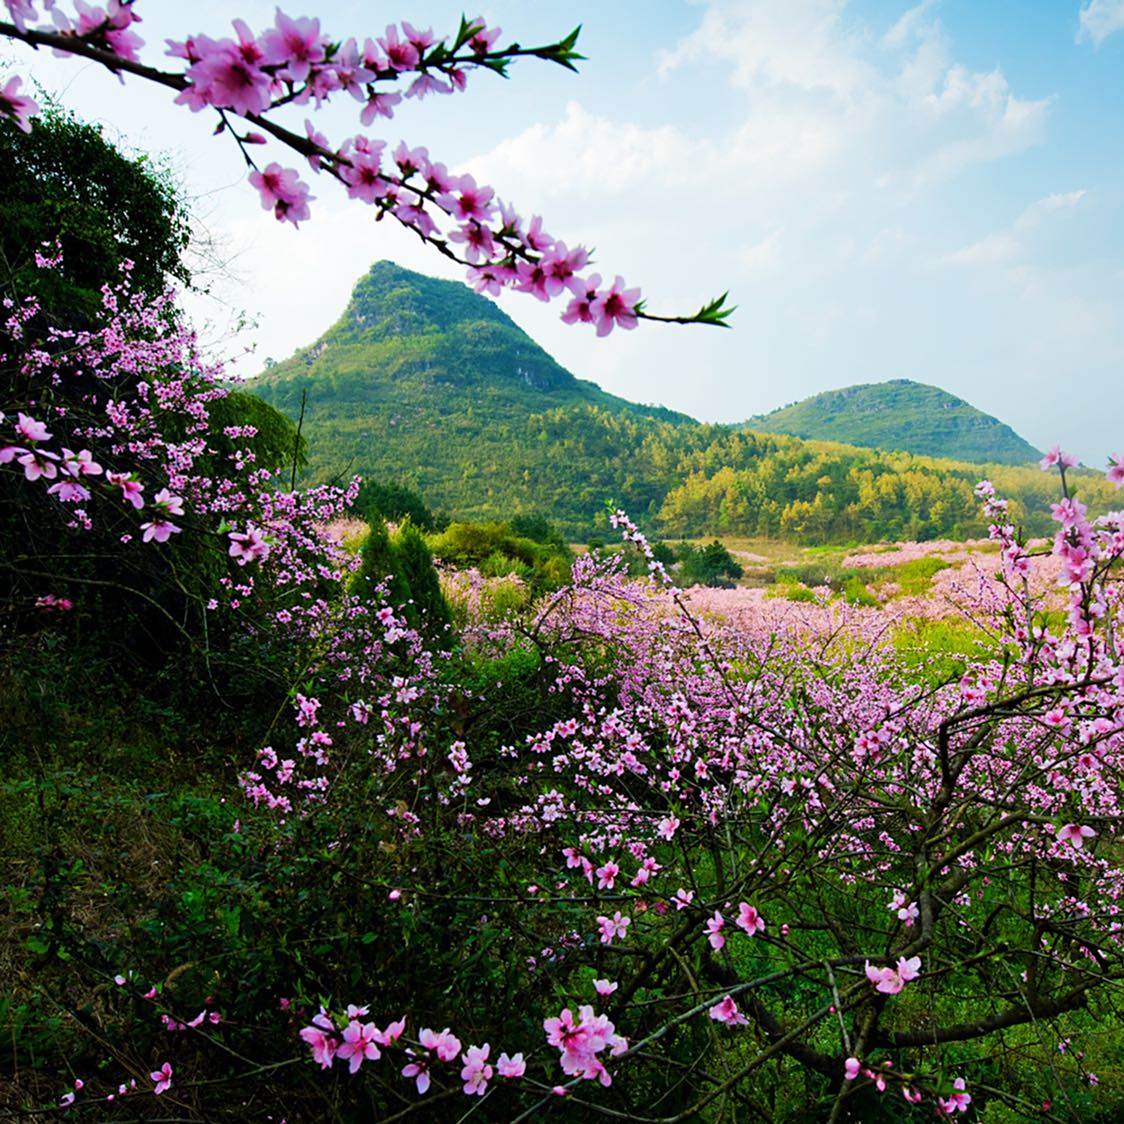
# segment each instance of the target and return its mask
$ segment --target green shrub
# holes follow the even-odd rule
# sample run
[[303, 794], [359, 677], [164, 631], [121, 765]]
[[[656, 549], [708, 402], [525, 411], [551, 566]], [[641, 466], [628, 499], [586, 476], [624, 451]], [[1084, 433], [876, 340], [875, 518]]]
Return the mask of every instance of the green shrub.
[[701, 585], [724, 588], [732, 588], [738, 579], [744, 576], [744, 570], [723, 544], [716, 539], [701, 548], [685, 544], [679, 551], [678, 581], [684, 586]]

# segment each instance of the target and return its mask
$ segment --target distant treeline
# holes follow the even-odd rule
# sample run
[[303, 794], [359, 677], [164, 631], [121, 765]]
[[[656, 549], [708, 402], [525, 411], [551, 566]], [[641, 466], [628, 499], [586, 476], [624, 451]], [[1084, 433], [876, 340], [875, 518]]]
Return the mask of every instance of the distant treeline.
[[[810, 544], [978, 536], [987, 531], [972, 489], [985, 476], [1012, 502], [1012, 517], [1036, 535], [1050, 531], [1049, 501], [1057, 497], [1057, 478], [1034, 467], [984, 466], [708, 425], [672, 422], [588, 406], [572, 406], [532, 415], [499, 428], [451, 423], [440, 428], [441, 462], [435, 464], [429, 427], [396, 426], [386, 442], [374, 441], [361, 455], [375, 463], [366, 471], [376, 480], [409, 480], [432, 507], [458, 519], [504, 520], [519, 512], [543, 512], [572, 541], [605, 534], [606, 504], [620, 505], [659, 535], [692, 538], [718, 534], [777, 537]], [[1100, 473], [1074, 474], [1075, 489], [1094, 511], [1113, 506], [1113, 492]], [[323, 425], [310, 432], [314, 461], [335, 463], [332, 427]]]

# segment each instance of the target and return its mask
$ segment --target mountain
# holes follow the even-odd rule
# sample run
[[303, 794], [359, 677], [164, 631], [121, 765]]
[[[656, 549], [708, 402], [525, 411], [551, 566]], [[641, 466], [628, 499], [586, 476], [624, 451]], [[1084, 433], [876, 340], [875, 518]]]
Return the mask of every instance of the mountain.
[[971, 463], [1028, 464], [1040, 458], [1042, 454], [1004, 423], [939, 388], [905, 379], [896, 379], [881, 383], [863, 384], [825, 392], [750, 420], [746, 425], [756, 430], [938, 457], [950, 457]]
[[[634, 424], [697, 425], [691, 418], [670, 410], [634, 404], [573, 376], [533, 341], [497, 305], [460, 283], [435, 279], [381, 260], [357, 283], [342, 317], [317, 342], [269, 368], [253, 382], [256, 393], [294, 418], [300, 417], [302, 395], [307, 395], [303, 431], [310, 448], [310, 476], [320, 480], [357, 472], [412, 485], [436, 508], [475, 516], [533, 510], [555, 511], [563, 522], [583, 521], [610, 496], [622, 497], [621, 472], [604, 438], [595, 436], [588, 420], [619, 421], [628, 432], [620, 451], [626, 455], [633, 450]], [[657, 494], [643, 496], [644, 511]], [[567, 447], [563, 432], [575, 437]]]
[[[378, 482], [410, 485], [432, 508], [465, 519], [504, 519], [519, 513], [541, 513], [573, 539], [604, 532], [606, 504], [620, 505], [652, 529], [679, 536], [711, 534], [774, 535], [810, 542], [952, 537], [984, 532], [972, 486], [986, 473], [1012, 501], [1013, 516], [1041, 533], [1056, 482], [1036, 469], [967, 463], [774, 433], [802, 409], [819, 419], [850, 417], [847, 409], [824, 407], [825, 396], [754, 421], [751, 427], [704, 424], [667, 409], [632, 404], [570, 374], [513, 323], [497, 305], [456, 282], [438, 280], [380, 261], [359, 281], [341, 318], [315, 343], [265, 371], [255, 382], [256, 393], [295, 419], [300, 417], [310, 456], [306, 477], [315, 482], [345, 478], [357, 472]], [[1036, 454], [1005, 427], [941, 391], [911, 383], [894, 383], [837, 393], [833, 400], [856, 405], [844, 431], [853, 441], [904, 443], [901, 434], [938, 442], [941, 454], [1027, 460]], [[1096, 483], [1081, 483], [1084, 500], [1103, 507]]]

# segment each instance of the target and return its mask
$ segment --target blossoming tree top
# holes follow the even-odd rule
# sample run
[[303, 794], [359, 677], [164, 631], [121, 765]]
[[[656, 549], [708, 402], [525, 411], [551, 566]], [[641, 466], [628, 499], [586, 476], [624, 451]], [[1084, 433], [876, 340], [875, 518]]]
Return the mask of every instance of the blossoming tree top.
[[[473, 70], [486, 69], [504, 76], [511, 61], [526, 55], [575, 69], [577, 30], [554, 44], [539, 47], [499, 46], [501, 29], [488, 27], [482, 18], [462, 19], [455, 36], [440, 38], [407, 22], [388, 25], [383, 36], [337, 39], [324, 33], [318, 18], [292, 18], [278, 9], [273, 26], [257, 35], [243, 19], [233, 19], [234, 38], [199, 34], [168, 43], [166, 55], [183, 63], [179, 70], [165, 70], [141, 61], [143, 41], [134, 28], [141, 20], [134, 0], [110, 0], [104, 7], [74, 0], [72, 15], [52, 0], [3, 0], [10, 22], [0, 22], [0, 36], [97, 62], [123, 78], [127, 74], [174, 91], [176, 104], [218, 114], [215, 133], [231, 136], [249, 166], [249, 181], [278, 220], [296, 225], [310, 218], [314, 196], [298, 169], [256, 159], [254, 149], [273, 143], [304, 157], [313, 173], [335, 178], [351, 198], [375, 208], [377, 220], [389, 215], [442, 255], [467, 267], [469, 281], [477, 291], [497, 295], [506, 287], [545, 301], [569, 298], [561, 317], [565, 322], [591, 324], [602, 337], [617, 327], [631, 330], [641, 319], [725, 326], [732, 310], [723, 294], [690, 316], [659, 316], [647, 311], [639, 289], [627, 287], [621, 276], [606, 285], [600, 274], [583, 272], [592, 263], [587, 248], [569, 245], [547, 233], [539, 216], [527, 220], [470, 175], [453, 174], [425, 148], [400, 143], [391, 151], [386, 141], [360, 132], [334, 143], [305, 116], [303, 132], [281, 123], [282, 111], [294, 106], [312, 113], [345, 94], [356, 101], [361, 126], [392, 117], [401, 100], [463, 91]], [[21, 78], [12, 77], [0, 87], [0, 112], [27, 131], [39, 106], [21, 91]], [[40, 6], [50, 22], [38, 23]]]

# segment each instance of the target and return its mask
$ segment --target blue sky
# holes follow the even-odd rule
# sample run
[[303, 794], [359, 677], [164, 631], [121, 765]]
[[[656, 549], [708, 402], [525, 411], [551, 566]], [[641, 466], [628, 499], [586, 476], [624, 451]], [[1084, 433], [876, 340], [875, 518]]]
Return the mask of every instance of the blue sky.
[[[593, 245], [601, 271], [641, 285], [653, 311], [688, 311], [726, 288], [739, 306], [732, 331], [648, 326], [600, 342], [525, 296], [504, 295], [501, 305], [571, 370], [631, 399], [665, 404], [707, 419], [733, 421], [838, 385], [902, 377], [938, 384], [1004, 419], [1040, 447], [1060, 441], [1094, 464], [1124, 445], [1124, 0], [935, 0], [917, 5], [881, 0], [702, 0], [698, 2], [530, 3], [486, 3], [482, 14], [524, 43], [554, 39], [580, 21], [586, 62], [578, 76], [534, 62], [515, 66], [509, 83], [480, 74], [465, 95], [409, 106], [382, 135], [426, 144], [452, 167], [472, 170], [566, 241]], [[96, 69], [11, 49], [0, 57], [140, 148], [168, 153], [233, 274], [214, 278], [215, 299], [193, 303], [228, 350], [251, 342], [258, 357], [239, 362], [246, 373], [311, 341], [337, 317], [356, 278], [380, 256], [448, 277], [457, 274], [325, 182], [317, 182], [313, 222], [299, 231], [280, 227], [256, 205], [233, 147], [209, 136], [211, 121], [174, 108], [138, 84], [121, 85]], [[142, 29], [153, 50], [163, 37], [203, 30], [220, 35], [232, 8], [225, 3], [147, 1]], [[368, 3], [307, 4], [333, 35], [371, 34]], [[396, 15], [443, 30], [456, 25], [457, 5], [417, 0]], [[326, 131], [338, 139], [359, 128], [350, 104], [325, 114]], [[224, 333], [233, 308], [255, 316], [258, 326], [232, 342]], [[257, 28], [271, 21], [272, 5], [251, 0], [236, 7]]]

